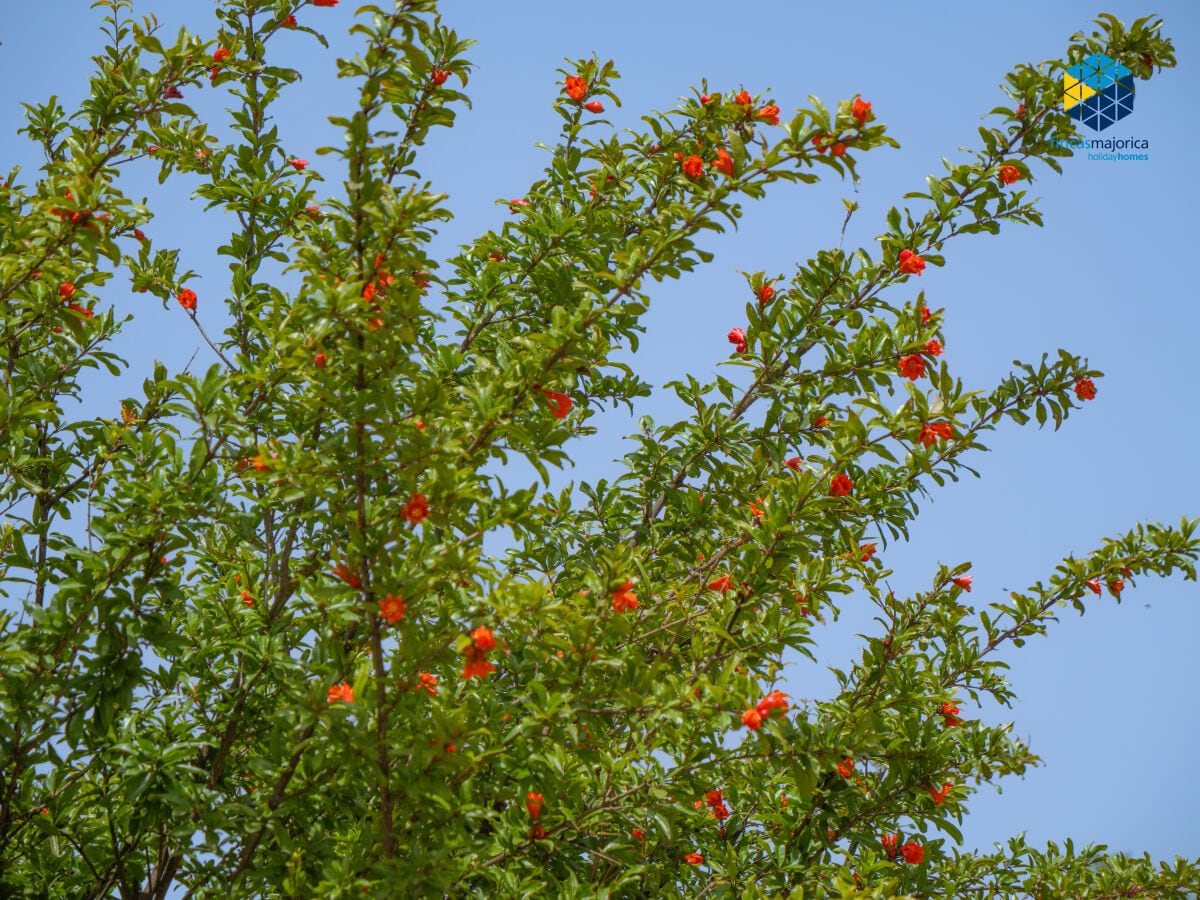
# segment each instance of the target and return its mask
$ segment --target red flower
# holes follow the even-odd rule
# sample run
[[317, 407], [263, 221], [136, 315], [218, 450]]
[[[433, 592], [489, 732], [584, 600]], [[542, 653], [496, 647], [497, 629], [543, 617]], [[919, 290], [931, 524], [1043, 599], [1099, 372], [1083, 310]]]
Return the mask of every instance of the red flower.
[[492, 631], [487, 626], [479, 626], [470, 633], [473, 642], [471, 646], [475, 649], [481, 652], [488, 652], [494, 649], [496, 644]]
[[348, 684], [343, 682], [329, 688], [327, 696], [327, 702], [332, 703], [338, 701], [343, 701], [349, 703], [354, 703], [353, 688]]
[[906, 863], [917, 865], [923, 862], [924, 856], [924, 848], [916, 843], [910, 842], [900, 846], [900, 851]]
[[542, 810], [544, 799], [542, 794], [534, 792], [529, 792], [526, 797], [525, 804], [531, 818], [536, 821], [540, 816]]
[[372, 282], [365, 285], [362, 292], [362, 297], [364, 301], [370, 302], [374, 297], [376, 293], [376, 285]]
[[930, 788], [923, 788], [933, 799], [935, 806], [941, 805], [947, 798], [953, 787], [953, 783], [943, 783], [941, 790]]
[[897, 853], [898, 836], [895, 833], [882, 835], [881, 839], [881, 843], [889, 858], [894, 859]]
[[924, 352], [933, 356], [938, 356], [942, 354], [943, 350], [942, 344], [937, 339], [930, 339], [924, 346]]
[[824, 415], [819, 415], [813, 422], [811, 427], [814, 429], [821, 429], [827, 426], [830, 420]]
[[65, 282], [58, 287], [58, 295], [61, 299], [68, 300], [75, 294], [76, 288], [72, 282]]
[[418, 689], [423, 690], [433, 697], [437, 692], [438, 678], [430, 673], [420, 673], [418, 677], [419, 681]]
[[764, 718], [760, 712], [755, 708], [751, 708], [744, 711], [741, 715], [741, 720], [744, 726], [753, 731], [758, 730], [761, 726]]
[[925, 375], [925, 363], [923, 358], [918, 354], [910, 354], [899, 359], [899, 371], [902, 376], [914, 381]]
[[1094, 399], [1096, 395], [1096, 389], [1094, 383], [1091, 379], [1080, 378], [1074, 386], [1074, 390], [1078, 398], [1085, 401]]
[[959, 714], [960, 710], [956, 705], [950, 702], [945, 702], [941, 704], [940, 709], [941, 714], [954, 716]]
[[407, 607], [401, 596], [394, 596], [389, 594], [382, 600], [378, 601], [379, 610], [381, 614], [389, 624], [402, 620]]
[[185, 288], [178, 293], [177, 300], [183, 308], [190, 311], [195, 311], [197, 304], [197, 295], [190, 289]]
[[251, 607], [254, 603], [254, 598], [249, 590], [242, 590], [240, 594], [240, 599], [244, 606]]
[[967, 575], [952, 578], [952, 583], [969, 593], [972, 589], [973, 576]]
[[841, 158], [845, 153], [847, 148], [844, 143], [839, 141], [834, 143], [829, 149], [834, 157]]
[[689, 864], [694, 865], [701, 865], [705, 862], [703, 856], [697, 851], [684, 855], [683, 860]]
[[428, 503], [425, 495], [421, 493], [415, 493], [406, 504], [402, 511], [404, 518], [411, 523], [418, 524], [430, 515]]
[[87, 319], [93, 318], [94, 314], [92, 310], [74, 303], [70, 303], [66, 306], [71, 310], [77, 313]]
[[785, 693], [777, 690], [769, 693], [759, 701], [755, 709], [764, 720], [767, 719], [774, 710], [780, 710], [785, 714], [789, 708], [788, 695]]
[[1122, 579], [1118, 579], [1108, 583], [1108, 588], [1114, 597], [1119, 597], [1125, 585], [1125, 581]]
[[306, 160], [295, 158], [288, 161], [290, 165], [292, 165], [296, 171], [301, 171], [306, 168], [308, 164]]
[[357, 575], [344, 563], [338, 563], [331, 572], [351, 587], [356, 589], [361, 587], [361, 582]]
[[632, 591], [632, 581], [628, 580], [612, 593], [612, 601], [614, 612], [621, 614], [628, 610], [636, 610], [638, 607], [638, 599]]
[[314, 366], [318, 368], [324, 368], [327, 363], [327, 358], [326, 354], [318, 352], [318, 353], [314, 355], [313, 360]]
[[763, 119], [773, 125], [779, 125], [779, 116], [780, 108], [776, 105], [770, 104], [763, 107], [755, 114], [757, 118]]
[[448, 70], [435, 68], [431, 70], [431, 80], [435, 86], [442, 86], [448, 78], [450, 74]]
[[579, 103], [587, 93], [588, 89], [588, 84], [583, 78], [575, 75], [565, 77], [565, 91], [569, 98]]
[[706, 106], [709, 103], [714, 99], [713, 95], [705, 94], [700, 97], [700, 102], [702, 106]]
[[802, 463], [802, 457], [796, 456], [785, 460], [783, 464], [794, 471], [799, 471]]
[[811, 143], [816, 147], [819, 154], [823, 155], [828, 149], [828, 144], [825, 142], [833, 136], [827, 135], [818, 135], [813, 137]]
[[567, 394], [555, 391], [544, 389], [540, 390], [552, 404], [551, 410], [554, 417], [560, 419], [565, 418], [573, 406], [573, 401]]
[[1010, 165], [1003, 165], [999, 171], [999, 177], [1003, 184], [1007, 185], [1011, 185], [1021, 177], [1020, 171], [1017, 167]]
[[734, 101], [737, 103], [748, 107], [752, 105], [753, 101], [751, 96], [748, 91], [743, 90], [735, 96]]
[[731, 576], [725, 575], [715, 579], [709, 583], [708, 588], [723, 593], [731, 589]]
[[528, 200], [521, 198], [515, 198], [509, 201], [510, 209], [510, 214], [516, 214], [516, 213], [520, 207], [527, 207], [530, 205]]
[[764, 305], [768, 302], [775, 296], [776, 292], [775, 288], [770, 285], [762, 285], [757, 292], [758, 299], [760, 305]]
[[294, 15], [289, 15], [281, 23], [283, 27], [292, 28], [297, 27], [297, 21]]
[[695, 179], [703, 177], [704, 171], [704, 162], [700, 156], [694, 154], [682, 159], [681, 167], [685, 175], [691, 178]]
[[181, 99], [183, 95], [176, 86], [172, 85], [165, 89], [162, 95], [164, 99]]
[[1098, 578], [1094, 578], [1087, 581], [1086, 585], [1094, 594], [1099, 595], [1101, 592], [1101, 586]]
[[[764, 510], [752, 501], [748, 503], [752, 514], [760, 524], [764, 516]], [[762, 498], [757, 498], [760, 503], [764, 502]]]
[[921, 304], [918, 308], [921, 322], [923, 324], [928, 323], [932, 317], [932, 315], [928, 308]]
[[135, 229], [134, 234], [135, 238], [140, 242], [145, 242], [147, 239], [144, 233], [139, 229]]
[[873, 555], [877, 552], [877, 546], [873, 543], [867, 543], [860, 546], [859, 550], [861, 553], [861, 562], [866, 562], [870, 560]]
[[598, 101], [591, 101], [584, 105], [584, 108], [590, 112], [599, 114], [604, 111], [604, 107], [602, 103]]
[[640, 841], [644, 839], [644, 833], [641, 829], [635, 828], [631, 830], [631, 837], [632, 839]]
[[486, 678], [496, 667], [487, 660], [485, 652], [480, 651], [473, 646], [469, 646], [466, 651], [466, 659], [461, 677], [465, 681], [475, 677]]
[[851, 758], [846, 758], [837, 765], [837, 771], [844, 777], [849, 777], [853, 772], [855, 767], [854, 762]]
[[339, 0], [313, 0], [313, 5], [316, 7], [334, 7], [338, 5]]
[[740, 328], [733, 328], [728, 332], [727, 337], [730, 343], [735, 344], [735, 349], [737, 353], [744, 353], [746, 348], [746, 342], [744, 330]]
[[952, 425], [947, 422], [941, 422], [937, 423], [927, 423], [923, 425], [918, 438], [919, 443], [923, 446], [927, 448], [940, 440], [949, 440], [953, 435]]
[[857, 120], [860, 129], [864, 126], [867, 121], [873, 117], [871, 102], [862, 100], [861, 97], [856, 97], [853, 102], [851, 112], [852, 116]]
[[958, 715], [960, 711], [958, 706], [949, 702], [941, 703], [940, 710], [946, 727], [955, 727], [962, 725], [962, 720]]
[[732, 158], [728, 151], [723, 148], [717, 148], [717, 159], [713, 161], [711, 165], [720, 172], [729, 177], [733, 177], [735, 173], [734, 163]]
[[921, 275], [925, 265], [924, 259], [913, 251], [908, 249], [904, 249], [898, 254], [899, 270], [902, 274], [910, 274]]
[[1026, 108], [1023, 103], [1019, 104], [1015, 112], [1016, 118], [1024, 118], [1026, 114]]
[[830, 496], [840, 497], [845, 496], [851, 493], [854, 487], [854, 483], [845, 473], [840, 473], [832, 479], [829, 491]]
[[720, 789], [709, 790], [705, 797], [705, 802], [711, 806], [724, 806], [723, 791]]

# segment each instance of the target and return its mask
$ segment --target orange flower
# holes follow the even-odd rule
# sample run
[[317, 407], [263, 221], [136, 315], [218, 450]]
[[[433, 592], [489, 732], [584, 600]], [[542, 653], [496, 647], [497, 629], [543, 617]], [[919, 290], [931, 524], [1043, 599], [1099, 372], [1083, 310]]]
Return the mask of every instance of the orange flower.
[[925, 375], [925, 363], [923, 358], [918, 354], [910, 354], [899, 359], [899, 371], [902, 376], [914, 381], [917, 380]]
[[529, 792], [526, 797], [525, 804], [531, 818], [536, 821], [540, 816], [542, 810], [544, 799], [542, 794], [534, 792]]
[[936, 339], [931, 339], [924, 344], [923, 351], [932, 356], [940, 356], [943, 351], [943, 345]]
[[785, 460], [783, 464], [794, 471], [799, 471], [802, 463], [802, 457], [796, 456]]
[[855, 483], [844, 473], [840, 473], [832, 479], [829, 491], [829, 495], [837, 497], [846, 496], [852, 492]]
[[723, 174], [729, 177], [733, 177], [735, 173], [734, 163], [732, 158], [728, 151], [723, 148], [717, 148], [717, 159], [711, 163], [712, 167]]
[[254, 598], [249, 590], [241, 590], [240, 597], [241, 601], [245, 606], [250, 607], [254, 605]]
[[542, 394], [551, 402], [551, 411], [555, 418], [561, 419], [565, 418], [572, 408], [573, 402], [569, 395], [561, 392], [545, 389], [541, 389]]
[[935, 806], [941, 805], [947, 798], [953, 787], [953, 783], [943, 783], [940, 790], [932, 788], [923, 788], [932, 798]]
[[1074, 384], [1074, 390], [1078, 398], [1085, 401], [1094, 399], [1096, 395], [1096, 390], [1093, 380], [1086, 378], [1081, 378]]
[[734, 97], [734, 102], [749, 107], [753, 104], [753, 100], [748, 91], [743, 90]]
[[226, 47], [219, 47], [212, 55], [211, 59], [214, 64], [218, 64], [232, 55]]
[[580, 102], [587, 93], [588, 89], [588, 84], [582, 77], [571, 75], [566, 77], [565, 82], [565, 92], [573, 101]]
[[682, 159], [681, 167], [685, 175], [694, 179], [702, 178], [704, 173], [704, 163], [702, 158], [698, 155], [693, 154]]
[[777, 105], [770, 104], [763, 107], [755, 114], [757, 118], [763, 119], [773, 125], [778, 125], [780, 109]]
[[420, 673], [418, 677], [419, 681], [417, 688], [419, 690], [423, 690], [432, 696], [437, 694], [438, 686], [438, 678], [430, 673]]
[[789, 708], [788, 695], [785, 693], [777, 690], [769, 693], [761, 699], [755, 708], [759, 714], [763, 719], [767, 719], [774, 710], [780, 710], [785, 714]]
[[338, 563], [331, 572], [351, 587], [356, 589], [361, 587], [361, 582], [357, 575], [344, 563]]
[[924, 857], [924, 848], [920, 845], [912, 842], [908, 842], [900, 847], [900, 851], [906, 863], [917, 865], [923, 861]]
[[197, 306], [197, 296], [194, 291], [185, 288], [178, 293], [177, 300], [183, 308], [190, 311], [194, 311]]
[[362, 292], [362, 297], [364, 301], [371, 301], [374, 297], [376, 293], [376, 287], [373, 282], [365, 285]]
[[776, 289], [771, 285], [764, 284], [758, 289], [757, 294], [760, 306], [769, 302], [776, 295]]
[[61, 299], [68, 300], [72, 298], [75, 293], [76, 289], [72, 282], [65, 282], [58, 287], [58, 295]]
[[284, 27], [293, 28], [297, 27], [297, 21], [294, 15], [288, 15], [287, 18], [282, 21], [281, 25]]
[[340, 701], [350, 703], [354, 702], [353, 688], [348, 684], [343, 682], [329, 688], [327, 698], [329, 703]]
[[1124, 579], [1118, 579], [1107, 583], [1107, 587], [1114, 597], [1119, 597], [1124, 588], [1125, 584]]
[[966, 576], [960, 576], [951, 579], [952, 583], [958, 586], [967, 592], [971, 592], [972, 586], [973, 576], [968, 575]]
[[466, 652], [466, 660], [462, 674], [462, 680], [469, 680], [474, 677], [486, 678], [496, 667], [488, 661], [485, 654], [469, 646]]
[[[761, 523], [764, 517], [764, 510], [755, 503], [754, 501], [749, 502], [750, 511], [757, 522]], [[763, 502], [763, 498], [757, 498], [759, 503]]]
[[751, 730], [758, 730], [761, 726], [764, 718], [757, 708], [749, 708], [742, 713], [741, 720], [744, 726]]
[[881, 835], [881, 844], [890, 859], [894, 859], [897, 853], [898, 838], [895, 833]]
[[861, 562], [866, 562], [870, 560], [873, 555], [877, 552], [877, 546], [873, 543], [867, 543], [860, 546], [859, 550], [861, 554]]
[[731, 576], [725, 575], [715, 579], [708, 584], [709, 589], [719, 591], [723, 593], [731, 589]]
[[308, 164], [306, 160], [295, 158], [288, 161], [291, 166], [297, 171], [301, 171], [305, 169]]
[[927, 448], [938, 441], [943, 439], [948, 440], [953, 437], [953, 430], [951, 424], [946, 422], [941, 422], [937, 423], [927, 423], [923, 425], [918, 438], [919, 443], [923, 446]]
[[415, 493], [410, 499], [402, 510], [402, 514], [407, 521], [414, 524], [418, 524], [428, 517], [430, 513], [428, 504], [425, 495], [421, 493]]
[[1011, 185], [1021, 177], [1020, 171], [1017, 167], [1010, 165], [1003, 165], [999, 171], [999, 177], [1003, 184], [1007, 185]]
[[636, 610], [638, 607], [638, 599], [632, 591], [632, 581], [628, 580], [612, 594], [612, 601], [614, 612], [621, 614], [628, 610]]
[[269, 461], [264, 455], [259, 453], [249, 462], [256, 471], [264, 471], [268, 469], [270, 465]]
[[643, 831], [637, 828], [631, 829], [631, 838], [635, 840], [639, 841], [643, 840], [645, 836]]
[[431, 70], [431, 79], [435, 86], [439, 86], [443, 85], [450, 75], [449, 71], [442, 69], [435, 68]]
[[846, 758], [837, 765], [837, 771], [844, 777], [849, 778], [855, 767], [854, 761], [850, 758]]
[[394, 596], [389, 594], [382, 600], [378, 601], [380, 613], [385, 619], [390, 624], [400, 621], [403, 617], [407, 607], [401, 596]]
[[1099, 595], [1101, 592], [1101, 586], [1098, 578], [1094, 578], [1087, 581], [1086, 585], [1094, 594]]
[[829, 424], [829, 419], [823, 415], [819, 415], [813, 422], [811, 427], [814, 429], [821, 429], [825, 427]]
[[479, 626], [471, 632], [472, 646], [475, 650], [485, 653], [490, 651], [495, 648], [496, 644], [493, 633], [487, 626]]
[[834, 143], [829, 149], [834, 157], [841, 158], [845, 153], [847, 148], [844, 143], [839, 141]]
[[811, 143], [817, 148], [817, 152], [822, 155], [829, 149], [828, 141], [832, 140], [832, 135], [818, 135], [813, 137]]
[[858, 121], [858, 125], [860, 129], [864, 126], [867, 121], [873, 117], [872, 110], [872, 103], [862, 100], [861, 97], [856, 97], [853, 102], [851, 112], [852, 116]]
[[701, 865], [705, 862], [703, 856], [697, 851], [684, 855], [683, 860], [689, 864], [694, 865]]
[[904, 249], [898, 254], [899, 270], [902, 274], [914, 274], [920, 276], [925, 266], [925, 262], [923, 258], [910, 249]]

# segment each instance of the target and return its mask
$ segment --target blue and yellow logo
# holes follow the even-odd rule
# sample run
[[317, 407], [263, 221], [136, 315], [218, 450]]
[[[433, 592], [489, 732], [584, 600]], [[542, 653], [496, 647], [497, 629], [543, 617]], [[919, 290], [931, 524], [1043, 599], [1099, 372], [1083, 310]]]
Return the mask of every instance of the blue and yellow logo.
[[1096, 131], [1102, 131], [1133, 111], [1134, 97], [1134, 81], [1131, 71], [1106, 55], [1097, 53], [1068, 68], [1064, 76], [1064, 107], [1070, 116]]

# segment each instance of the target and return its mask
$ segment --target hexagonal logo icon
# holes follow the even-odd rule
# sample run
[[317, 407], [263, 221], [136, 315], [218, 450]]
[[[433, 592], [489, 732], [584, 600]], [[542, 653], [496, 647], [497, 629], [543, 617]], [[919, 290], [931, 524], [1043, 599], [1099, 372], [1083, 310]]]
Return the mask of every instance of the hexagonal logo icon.
[[1130, 70], [1104, 54], [1094, 53], [1068, 69], [1064, 75], [1064, 108], [1071, 117], [1096, 131], [1102, 131], [1133, 111], [1134, 97], [1134, 79]]

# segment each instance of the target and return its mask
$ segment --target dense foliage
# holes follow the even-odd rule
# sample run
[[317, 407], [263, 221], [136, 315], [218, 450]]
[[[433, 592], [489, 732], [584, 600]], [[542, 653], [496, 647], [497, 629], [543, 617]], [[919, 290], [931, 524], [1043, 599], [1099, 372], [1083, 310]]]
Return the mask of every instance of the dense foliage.
[[[593, 432], [587, 420], [604, 405], [636, 404], [650, 389], [630, 364], [654, 286], [710, 259], [701, 244], [776, 184], [852, 176], [859, 156], [893, 143], [866, 97], [786, 112], [785, 101], [737, 85], [695, 96], [634, 134], [616, 134], [602, 113], [617, 101], [613, 64], [583, 59], [560, 72], [562, 129], [543, 178], [509, 204], [512, 216], [447, 260], [427, 256], [428, 241], [449, 210], [418, 172], [424, 139], [466, 100], [468, 45], [422, 0], [359, 11], [357, 56], [338, 61], [360, 96], [339, 119], [346, 140], [310, 165], [283, 147], [270, 110], [300, 74], [271, 62], [274, 39], [296, 29], [322, 44], [322, 0], [220, 0], [213, 31], [166, 41], [123, 0], [106, 0], [106, 46], [80, 109], [32, 103], [25, 133], [46, 152], [35, 178], [12, 171], [0, 192], [0, 508], [0, 590], [0, 895], [33, 897], [312, 896], [1187, 896], [1200, 888], [1196, 864], [1163, 866], [1087, 848], [1011, 844], [984, 856], [956, 851], [957, 827], [977, 786], [1037, 762], [1010, 730], [971, 718], [976, 699], [1013, 700], [996, 651], [1042, 633], [1063, 606], [1119, 593], [1144, 575], [1194, 574], [1194, 523], [1137, 526], [1001, 603], [972, 608], [969, 563], [941, 569], [911, 598], [891, 594], [872, 539], [908, 536], [924, 493], [960, 476], [1001, 420], [1058, 424], [1095, 394], [1099, 372], [1061, 350], [982, 390], [963, 385], [942, 361], [942, 316], [919, 289], [923, 267], [944, 265], [956, 237], [1041, 220], [1023, 187], [1034, 165], [1057, 169], [1074, 126], [1060, 108], [1062, 69], [1094, 51], [1109, 54], [1142, 79], [1175, 61], [1157, 20], [1098, 19], [1099, 32], [1073, 38], [1068, 59], [1015, 68], [974, 152], [892, 210], [870, 248], [820, 250], [789, 279], [748, 275], [744, 322], [729, 333], [731, 373], [669, 385], [693, 412], [677, 423], [643, 420], [621, 476], [550, 493], [547, 475]], [[121, 174], [139, 167], [185, 183], [229, 221], [227, 285], [179, 269], [178, 252], [152, 233], [153, 209], [122, 194]], [[121, 284], [159, 299], [202, 332], [213, 362], [130, 371], [109, 347], [116, 332], [139, 323], [112, 299]], [[876, 608], [877, 627], [829, 700], [800, 702], [779, 688], [785, 656], [811, 653], [822, 623], [847, 599]], [[97, 366], [134, 380], [121, 409], [79, 412], [80, 381]], [[204, 122], [187, 103], [200, 90], [222, 92], [230, 119]], [[547, 480], [527, 486], [513, 461], [524, 460]], [[325, 197], [317, 170], [342, 186]]]

